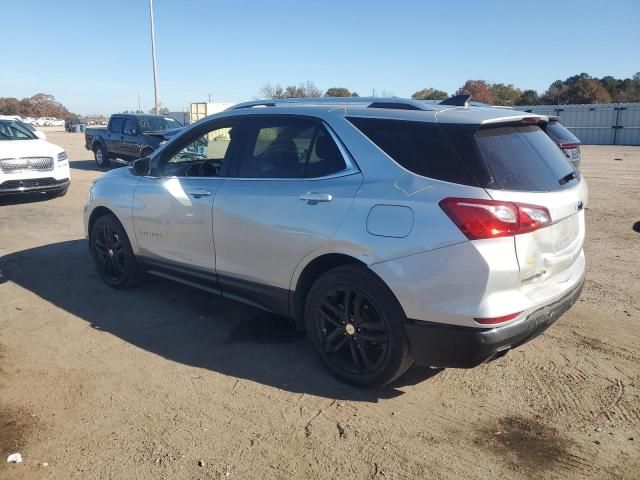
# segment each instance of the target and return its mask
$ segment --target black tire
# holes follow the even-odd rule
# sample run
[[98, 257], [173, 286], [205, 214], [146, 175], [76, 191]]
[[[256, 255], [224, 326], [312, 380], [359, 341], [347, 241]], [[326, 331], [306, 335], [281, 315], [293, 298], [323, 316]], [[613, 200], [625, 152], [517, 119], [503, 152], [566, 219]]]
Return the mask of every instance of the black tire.
[[330, 371], [340, 379], [358, 387], [373, 388], [387, 385], [402, 375], [413, 365], [413, 357], [404, 326], [406, 319], [401, 306], [389, 288], [372, 272], [365, 267], [357, 265], [348, 265], [328, 271], [315, 282], [310, 290], [305, 303], [305, 327], [309, 338], [317, 354]]
[[106, 150], [101, 144], [94, 145], [94, 158], [97, 165], [101, 168], [107, 168], [110, 164], [110, 159]]
[[90, 250], [99, 274], [106, 283], [115, 288], [127, 288], [135, 285], [141, 281], [141, 274], [129, 240], [123, 227], [114, 215], [108, 214], [97, 219], [92, 228], [90, 240]]

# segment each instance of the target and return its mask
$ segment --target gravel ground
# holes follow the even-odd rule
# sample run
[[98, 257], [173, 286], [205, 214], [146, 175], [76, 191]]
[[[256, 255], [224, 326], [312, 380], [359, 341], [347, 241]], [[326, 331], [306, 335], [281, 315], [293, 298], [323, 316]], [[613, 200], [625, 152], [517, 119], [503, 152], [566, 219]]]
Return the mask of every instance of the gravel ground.
[[[83, 145], [83, 135], [49, 130], [49, 139], [68, 150], [72, 168], [72, 185], [66, 197], [51, 199], [36, 197], [0, 201], [0, 478], [24, 479], [163, 478], [416, 478], [640, 478], [640, 234], [632, 228], [640, 219], [640, 147], [584, 147], [583, 171], [590, 185], [590, 202], [587, 208], [587, 282], [581, 300], [543, 336], [496, 361], [472, 370], [417, 371], [393, 387], [363, 392], [338, 383], [322, 368], [305, 339], [282, 320], [242, 305], [159, 279], [129, 291], [114, 291], [103, 284], [94, 271], [83, 236], [81, 210], [91, 180], [101, 174]], [[23, 464], [5, 464], [6, 455], [17, 450], [23, 454]]]

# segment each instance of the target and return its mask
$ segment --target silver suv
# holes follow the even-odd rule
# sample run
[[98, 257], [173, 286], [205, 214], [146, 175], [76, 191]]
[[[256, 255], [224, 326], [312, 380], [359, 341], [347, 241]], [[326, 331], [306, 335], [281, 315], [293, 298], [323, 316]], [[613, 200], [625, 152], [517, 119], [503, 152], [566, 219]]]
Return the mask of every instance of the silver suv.
[[117, 288], [133, 286], [145, 273], [181, 282], [290, 317], [307, 336], [323, 363], [340, 379], [359, 386], [381, 386], [399, 377], [412, 365], [470, 368], [499, 357], [541, 333], [576, 301], [582, 289], [585, 266], [584, 250], [586, 182], [542, 129], [549, 118], [511, 110], [453, 105], [431, 105], [405, 99], [362, 99], [249, 102], [196, 122], [148, 157], [136, 161], [131, 167], [113, 170], [99, 178], [91, 188], [84, 212], [85, 228], [96, 267], [106, 283]]

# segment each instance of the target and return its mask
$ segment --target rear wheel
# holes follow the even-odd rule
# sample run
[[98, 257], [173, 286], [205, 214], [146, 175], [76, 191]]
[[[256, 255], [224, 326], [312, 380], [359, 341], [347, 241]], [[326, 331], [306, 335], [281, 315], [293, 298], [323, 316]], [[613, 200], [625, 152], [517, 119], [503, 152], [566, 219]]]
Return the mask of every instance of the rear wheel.
[[96, 164], [101, 168], [105, 168], [109, 166], [110, 160], [106, 151], [102, 145], [99, 144], [94, 147], [94, 156]]
[[91, 231], [90, 248], [97, 270], [104, 281], [109, 285], [116, 288], [126, 288], [139, 283], [141, 275], [127, 235], [120, 223], [114, 215], [108, 214], [97, 219]]
[[397, 300], [385, 284], [372, 272], [361, 266], [350, 265], [331, 270], [318, 279], [309, 292], [305, 307], [305, 326], [312, 345], [323, 362], [337, 377], [348, 383], [362, 387], [378, 387], [390, 383], [405, 373], [414, 362], [404, 327], [405, 315]]

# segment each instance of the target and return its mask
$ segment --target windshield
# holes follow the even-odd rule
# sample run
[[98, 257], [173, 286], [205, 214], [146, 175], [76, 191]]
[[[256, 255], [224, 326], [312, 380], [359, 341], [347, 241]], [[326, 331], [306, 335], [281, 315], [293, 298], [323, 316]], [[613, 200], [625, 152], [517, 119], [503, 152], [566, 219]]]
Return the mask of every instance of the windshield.
[[[478, 148], [498, 188], [505, 190], [528, 191], [554, 191], [575, 186], [578, 181], [578, 175], [571, 164], [548, 136], [538, 126], [506, 126], [481, 129], [475, 136]], [[571, 177], [572, 172], [576, 175]]]
[[27, 128], [19, 123], [15, 121], [7, 120], [0, 120], [0, 141], [25, 140], [36, 139], [37, 137]]
[[143, 132], [152, 131], [164, 130], [177, 128], [181, 128], [182, 126], [180, 123], [173, 119], [168, 117], [139, 117], [139, 123], [140, 127]]

